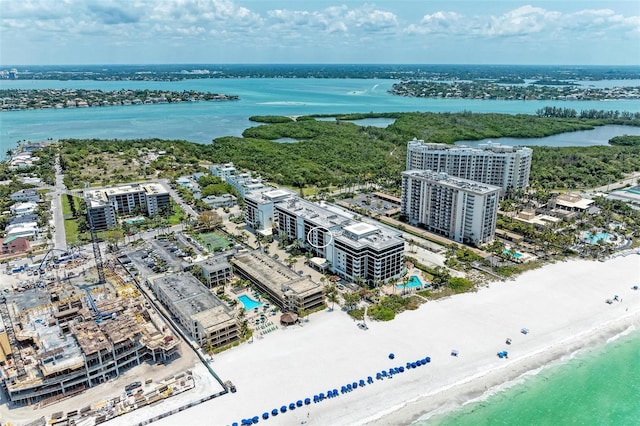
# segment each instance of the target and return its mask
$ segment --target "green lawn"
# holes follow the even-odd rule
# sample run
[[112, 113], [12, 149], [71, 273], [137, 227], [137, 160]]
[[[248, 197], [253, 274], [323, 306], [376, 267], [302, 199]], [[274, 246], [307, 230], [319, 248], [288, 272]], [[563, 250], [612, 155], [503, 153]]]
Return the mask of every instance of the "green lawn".
[[[64, 224], [66, 239], [67, 243], [73, 243], [78, 241], [78, 220], [71, 217], [71, 210], [67, 195], [61, 197], [63, 216], [64, 214]], [[74, 197], [73, 199], [76, 209], [80, 208], [78, 200]]]
[[183, 214], [183, 211], [179, 205], [173, 202], [171, 204], [173, 213], [172, 214], [168, 219], [170, 225], [177, 225], [181, 223], [181, 218]]

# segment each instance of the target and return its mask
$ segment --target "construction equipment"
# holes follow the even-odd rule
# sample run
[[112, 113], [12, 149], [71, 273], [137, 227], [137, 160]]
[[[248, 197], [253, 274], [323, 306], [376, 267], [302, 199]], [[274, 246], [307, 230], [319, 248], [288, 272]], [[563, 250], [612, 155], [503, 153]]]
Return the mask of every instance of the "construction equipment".
[[13, 328], [13, 324], [8, 309], [6, 297], [2, 296], [0, 299], [0, 315], [2, 319], [12, 352], [13, 361], [16, 368], [18, 378], [27, 375], [24, 367], [24, 363], [20, 354], [18, 342], [17, 342]]
[[90, 305], [96, 316], [96, 317], [95, 321], [99, 323], [100, 322], [105, 319], [109, 319], [113, 318], [116, 314], [110, 314], [101, 312], [98, 308], [93, 298], [89, 289], [85, 288], [85, 292], [87, 293], [87, 297]]
[[[98, 276], [98, 280], [97, 284], [103, 284], [106, 282], [105, 277], [102, 258], [99, 246], [99, 241], [95, 229], [91, 224], [90, 231], [91, 237], [93, 250], [96, 266]], [[66, 189], [62, 189], [48, 185], [39, 185], [42, 187], [65, 194], [72, 197], [82, 198], [85, 202], [86, 205], [89, 205], [89, 197], [81, 192], [77, 190], [73, 191]]]

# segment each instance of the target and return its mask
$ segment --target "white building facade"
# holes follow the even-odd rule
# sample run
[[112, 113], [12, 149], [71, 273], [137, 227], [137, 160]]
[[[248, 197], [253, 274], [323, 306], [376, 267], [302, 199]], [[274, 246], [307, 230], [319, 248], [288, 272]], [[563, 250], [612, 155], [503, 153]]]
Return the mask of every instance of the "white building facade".
[[144, 214], [150, 217], [171, 212], [171, 196], [161, 185], [153, 183], [137, 184], [124, 185], [107, 188], [89, 190], [85, 191], [85, 198], [87, 202], [87, 213], [89, 225], [97, 229], [113, 228], [116, 224], [116, 216], [121, 214], [125, 215]]
[[311, 203], [296, 196], [275, 204], [274, 209], [274, 218], [279, 234], [285, 234], [290, 240], [299, 240], [302, 247], [329, 262], [331, 272], [353, 281], [360, 279], [372, 286], [393, 278], [400, 277], [404, 269], [404, 241], [400, 232], [380, 224], [357, 221], [348, 213], [332, 205]]
[[501, 188], [497, 186], [450, 176], [445, 173], [426, 170], [410, 170], [402, 173], [402, 213], [410, 224], [422, 226], [427, 230], [460, 243], [468, 243], [478, 245], [493, 241], [495, 231], [498, 205]]
[[508, 146], [490, 142], [473, 147], [433, 143], [426, 143], [422, 140], [415, 140], [408, 142], [407, 153], [406, 170], [430, 170], [436, 172], [444, 172], [449, 175], [501, 187], [503, 195], [507, 190], [516, 190], [528, 188], [533, 150], [529, 148]]

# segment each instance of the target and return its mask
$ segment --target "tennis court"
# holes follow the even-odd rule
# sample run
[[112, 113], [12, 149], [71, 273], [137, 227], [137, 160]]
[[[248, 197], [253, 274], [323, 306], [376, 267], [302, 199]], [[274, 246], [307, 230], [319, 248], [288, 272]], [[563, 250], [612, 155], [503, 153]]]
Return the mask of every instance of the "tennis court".
[[211, 232], [213, 233], [208, 233], [198, 234], [197, 237], [206, 248], [210, 251], [214, 251], [227, 248], [231, 243], [224, 237], [218, 234]]

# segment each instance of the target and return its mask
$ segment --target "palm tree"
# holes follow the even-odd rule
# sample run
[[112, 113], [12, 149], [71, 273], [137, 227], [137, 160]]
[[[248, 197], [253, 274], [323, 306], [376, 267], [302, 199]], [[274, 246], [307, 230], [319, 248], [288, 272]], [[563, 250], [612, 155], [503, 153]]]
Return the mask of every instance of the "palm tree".
[[332, 303], [331, 310], [332, 311], [333, 311], [335, 302], [337, 302], [338, 301], [337, 290], [334, 284], [330, 286], [326, 286], [326, 297], [328, 301]]

